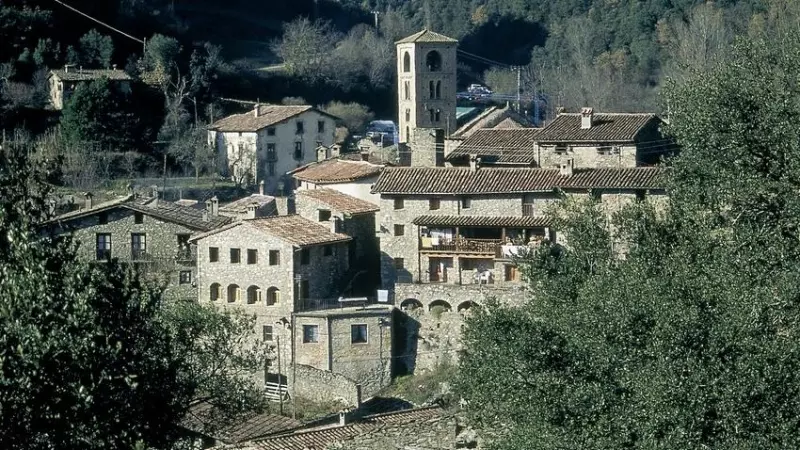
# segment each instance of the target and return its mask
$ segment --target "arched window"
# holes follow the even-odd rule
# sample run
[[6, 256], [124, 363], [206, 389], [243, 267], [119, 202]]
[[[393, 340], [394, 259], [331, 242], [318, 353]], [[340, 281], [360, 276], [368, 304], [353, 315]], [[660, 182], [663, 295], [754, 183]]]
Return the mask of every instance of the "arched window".
[[441, 81], [436, 81], [435, 92], [435, 98], [440, 99], [441, 97]]
[[270, 287], [267, 291], [266, 306], [272, 306], [278, 304], [280, 300], [280, 290], [276, 287]]
[[233, 303], [239, 301], [240, 299], [240, 290], [239, 286], [235, 284], [232, 284], [227, 287], [227, 300], [229, 303]]
[[221, 296], [221, 285], [218, 283], [213, 283], [210, 287], [210, 300], [213, 301], [219, 300]]
[[407, 298], [401, 302], [400, 309], [403, 310], [413, 310], [422, 308], [422, 303], [418, 300], [414, 298]]
[[411, 119], [410, 115], [411, 111], [410, 109], [406, 109], [405, 112], [405, 121], [409, 122]]
[[254, 285], [247, 288], [247, 303], [249, 304], [253, 304], [257, 303], [261, 296], [261, 292], [259, 288]]
[[443, 312], [450, 312], [452, 309], [451, 305], [447, 302], [443, 300], [435, 300], [429, 304], [429, 311], [433, 311], [437, 309]]
[[411, 138], [410, 133], [410, 129], [407, 125], [405, 132], [405, 134], [406, 142], [410, 142]]
[[429, 98], [433, 99], [434, 97], [435, 99], [435, 85], [433, 80], [430, 80], [429, 83]]
[[410, 72], [411, 68], [410, 54], [407, 52], [405, 52], [403, 58], [403, 72]]
[[426, 65], [429, 71], [436, 72], [441, 71], [442, 60], [441, 56], [439, 52], [434, 50], [429, 52], [426, 57]]
[[404, 81], [404, 99], [406, 100], [410, 100], [410, 82], [408, 81]]
[[434, 109], [429, 109], [429, 116], [430, 122], [434, 122], [435, 113]]

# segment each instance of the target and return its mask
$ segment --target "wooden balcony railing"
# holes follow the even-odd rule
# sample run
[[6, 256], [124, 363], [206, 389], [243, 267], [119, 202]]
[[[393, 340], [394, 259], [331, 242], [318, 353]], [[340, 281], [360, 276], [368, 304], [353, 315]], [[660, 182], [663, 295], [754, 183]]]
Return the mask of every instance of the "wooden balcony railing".
[[535, 211], [534, 204], [523, 204], [522, 207], [522, 216], [525, 217], [531, 217], [535, 216]]
[[433, 238], [426, 238], [424, 237], [420, 239], [420, 251], [451, 253], [484, 254], [489, 255], [495, 255], [498, 247], [502, 241], [498, 239], [476, 239], [456, 238], [452, 240], [445, 240]]

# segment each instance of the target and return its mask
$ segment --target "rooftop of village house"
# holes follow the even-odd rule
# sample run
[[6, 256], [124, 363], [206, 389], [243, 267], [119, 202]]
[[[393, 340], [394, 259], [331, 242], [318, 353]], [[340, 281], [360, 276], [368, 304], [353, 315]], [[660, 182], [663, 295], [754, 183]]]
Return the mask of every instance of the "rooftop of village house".
[[343, 158], [333, 158], [307, 164], [289, 172], [296, 179], [317, 184], [324, 184], [343, 183], [355, 181], [379, 175], [385, 164], [378, 164], [368, 161], [362, 161], [359, 153], [359, 160], [354, 160]]
[[592, 108], [583, 108], [581, 113], [559, 113], [555, 119], [542, 129], [536, 138], [537, 142], [546, 143], [575, 142], [617, 143], [634, 142], [641, 131], [655, 122], [660, 123], [661, 119], [653, 113], [595, 113]]
[[106, 78], [112, 81], [129, 81], [133, 78], [123, 70], [113, 69], [86, 69], [79, 67], [66, 67], [62, 69], [51, 70], [50, 74], [64, 81], [91, 81]]
[[[299, 247], [338, 243], [352, 240], [352, 238], [344, 234], [331, 232], [330, 227], [325, 226], [297, 215], [285, 215], [243, 220], [192, 237], [191, 241], [196, 242], [212, 235], [238, 227], [249, 227], [255, 231], [261, 232], [268, 236], [272, 236]], [[242, 239], [253, 240], [254, 238], [251, 234], [243, 235]]]
[[309, 189], [307, 190], [300, 190], [295, 193], [299, 197], [304, 197], [316, 200], [328, 206], [334, 210], [346, 214], [355, 215], [376, 212], [381, 208], [372, 203], [349, 195], [332, 189]]
[[255, 105], [252, 111], [231, 115], [217, 121], [209, 126], [210, 130], [225, 132], [255, 132], [267, 127], [275, 125], [309, 111], [313, 111], [331, 118], [336, 119], [336, 118], [309, 105]]

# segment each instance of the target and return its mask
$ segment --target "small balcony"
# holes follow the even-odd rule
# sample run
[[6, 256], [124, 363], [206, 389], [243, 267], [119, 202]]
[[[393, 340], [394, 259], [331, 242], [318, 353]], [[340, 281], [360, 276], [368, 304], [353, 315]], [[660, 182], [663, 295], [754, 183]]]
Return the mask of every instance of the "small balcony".
[[495, 255], [498, 251], [498, 247], [502, 244], [502, 240], [498, 239], [472, 239], [457, 237], [451, 240], [447, 240], [439, 238], [420, 237], [420, 252], [443, 253], [472, 254], [481, 255]]

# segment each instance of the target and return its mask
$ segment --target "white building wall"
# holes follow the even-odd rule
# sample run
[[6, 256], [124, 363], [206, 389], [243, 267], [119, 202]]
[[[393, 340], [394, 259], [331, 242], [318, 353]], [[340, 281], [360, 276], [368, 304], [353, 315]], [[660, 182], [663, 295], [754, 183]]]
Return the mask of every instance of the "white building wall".
[[378, 176], [361, 179], [357, 181], [345, 183], [321, 184], [319, 185], [311, 182], [301, 181], [298, 190], [326, 189], [330, 189], [367, 201], [376, 205], [380, 205], [380, 195], [371, 193], [372, 186], [377, 180]]

